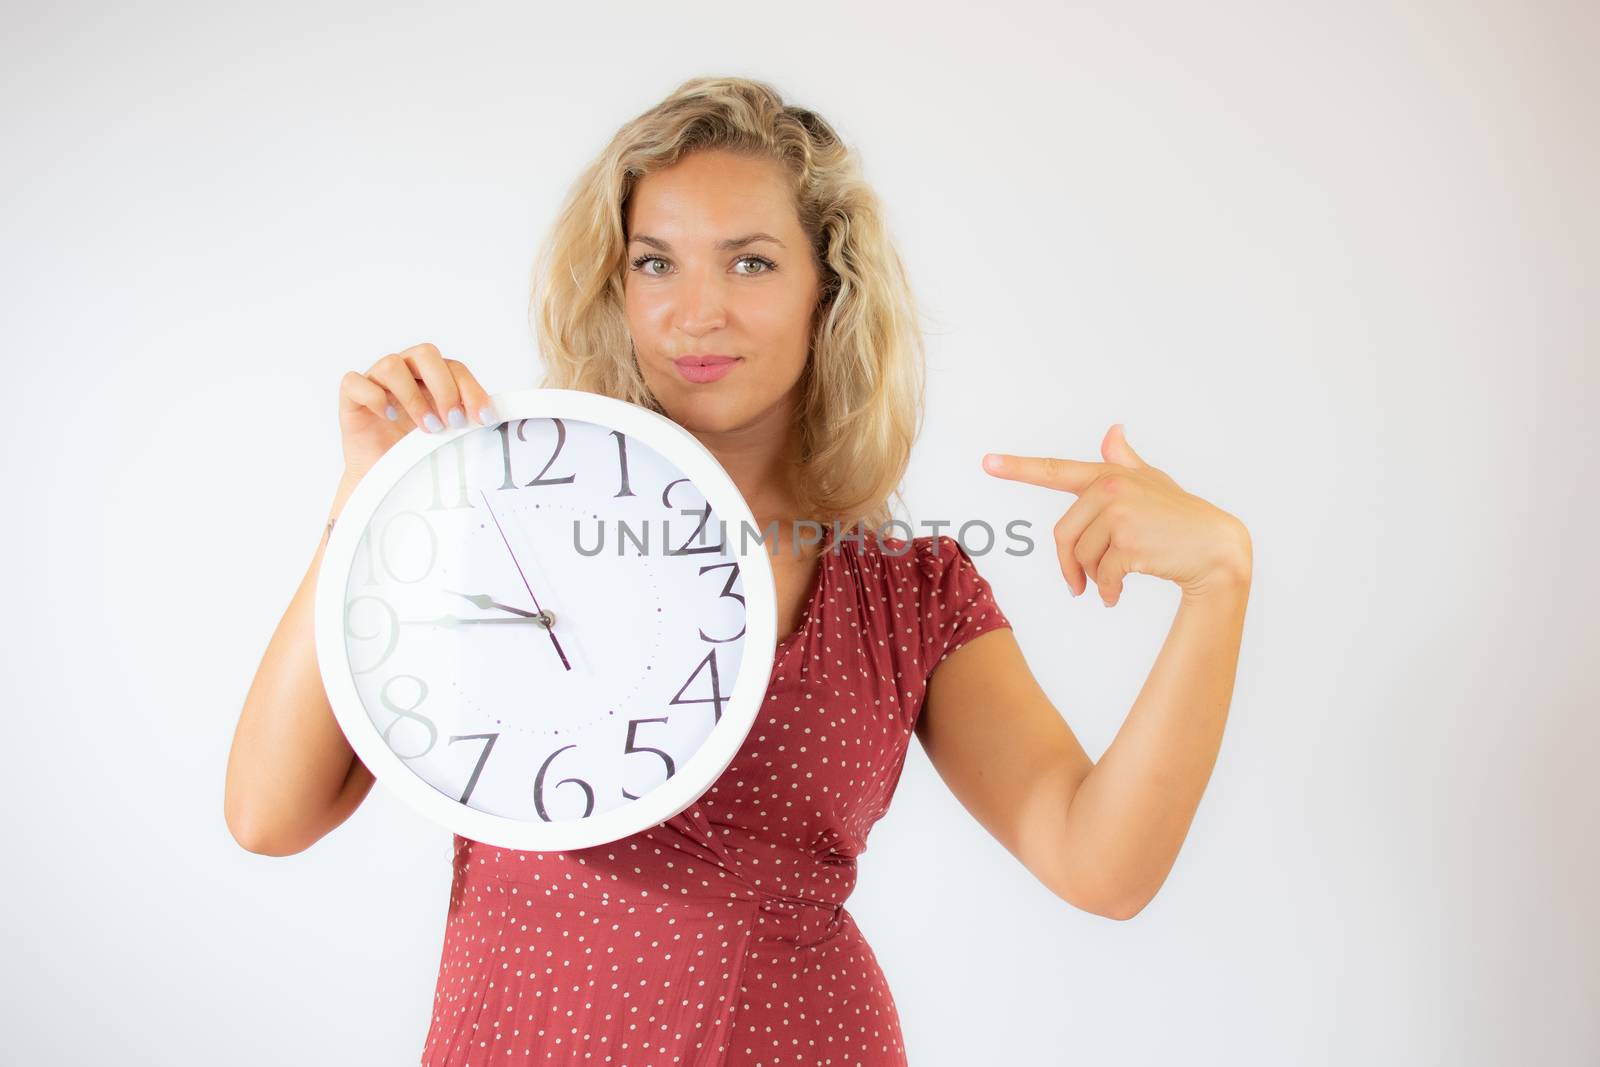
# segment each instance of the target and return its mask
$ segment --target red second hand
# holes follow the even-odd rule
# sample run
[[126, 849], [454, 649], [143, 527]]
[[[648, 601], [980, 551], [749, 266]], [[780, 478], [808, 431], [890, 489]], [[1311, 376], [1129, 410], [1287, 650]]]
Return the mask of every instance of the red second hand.
[[[480, 489], [480, 494], [483, 498], [485, 506], [494, 522], [526, 588], [535, 605], [536, 610], [543, 616], [544, 612], [531, 588], [510, 544], [488, 501], [486, 493]], [[572, 668], [554, 633], [553, 623], [546, 629], [553, 645], [565, 668], [570, 672]]]

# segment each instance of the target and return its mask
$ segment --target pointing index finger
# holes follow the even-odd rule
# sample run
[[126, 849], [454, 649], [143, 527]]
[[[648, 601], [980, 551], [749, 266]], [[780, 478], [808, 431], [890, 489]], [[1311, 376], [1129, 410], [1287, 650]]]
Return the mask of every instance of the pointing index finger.
[[1021, 456], [999, 453], [987, 453], [984, 459], [984, 469], [997, 477], [1034, 484], [1078, 494], [1098, 477], [1105, 465], [1101, 463], [1087, 462], [1043, 456]]

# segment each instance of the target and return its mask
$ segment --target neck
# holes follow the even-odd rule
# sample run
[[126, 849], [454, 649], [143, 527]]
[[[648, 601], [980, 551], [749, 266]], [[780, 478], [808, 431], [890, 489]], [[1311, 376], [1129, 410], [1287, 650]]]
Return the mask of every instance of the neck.
[[694, 436], [715, 456], [734, 482], [760, 527], [777, 520], [780, 524], [781, 536], [786, 542], [789, 531], [783, 528], [798, 517], [797, 495], [794, 491], [793, 474], [799, 463], [801, 440], [794, 421], [794, 399], [791, 395], [745, 426], [722, 432], [694, 432]]

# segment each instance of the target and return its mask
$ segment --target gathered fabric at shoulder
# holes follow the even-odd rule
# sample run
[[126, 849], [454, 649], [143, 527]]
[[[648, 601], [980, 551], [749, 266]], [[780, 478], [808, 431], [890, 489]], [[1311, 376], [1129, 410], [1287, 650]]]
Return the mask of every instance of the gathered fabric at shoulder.
[[947, 535], [914, 538], [916, 565], [921, 577], [919, 604], [922, 620], [922, 664], [926, 676], [930, 676], [938, 663], [964, 644], [985, 631], [1012, 625], [995, 600], [993, 590], [959, 540]]
[[912, 541], [912, 550], [916, 563], [924, 578], [935, 582], [939, 580], [958, 549], [958, 542], [946, 535], [915, 537]]

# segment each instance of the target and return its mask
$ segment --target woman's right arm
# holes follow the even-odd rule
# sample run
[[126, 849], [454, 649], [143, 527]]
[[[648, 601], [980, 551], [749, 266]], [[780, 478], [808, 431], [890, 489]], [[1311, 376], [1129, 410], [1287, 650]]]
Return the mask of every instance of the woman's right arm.
[[[332, 712], [320, 674], [314, 639], [313, 616], [317, 580], [328, 537], [325, 531], [306, 573], [272, 636], [246, 698], [229, 754], [224, 805], [226, 823], [237, 842], [248, 851], [278, 857], [302, 851], [348, 818], [369, 792], [374, 778], [355, 755]], [[337, 517], [354, 485], [342, 478], [328, 516]]]
[[[228, 758], [223, 812], [230, 832], [242, 847], [257, 854], [283, 856], [303, 851], [348, 818], [368, 794], [374, 779], [349, 745], [328, 702], [316, 654], [313, 620], [317, 581], [328, 538], [326, 527], [309, 567], [271, 638], [246, 697]], [[352, 371], [341, 381], [339, 410], [346, 465], [328, 515], [336, 519], [355, 486], [384, 452], [419, 424], [434, 432], [448, 425], [461, 427], [467, 411], [480, 426], [491, 420], [489, 396], [462, 363], [444, 359], [432, 344], [422, 344], [379, 360], [365, 375]]]

